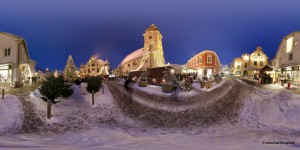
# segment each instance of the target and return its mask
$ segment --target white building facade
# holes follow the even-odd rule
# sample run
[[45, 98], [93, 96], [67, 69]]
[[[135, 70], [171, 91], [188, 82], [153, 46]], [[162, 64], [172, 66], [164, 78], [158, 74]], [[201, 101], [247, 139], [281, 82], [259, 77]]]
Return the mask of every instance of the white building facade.
[[283, 38], [279, 46], [276, 54], [274, 59], [271, 62], [272, 67], [275, 69], [276, 73], [276, 81], [279, 81], [280, 76], [285, 79], [293, 81], [298, 82], [300, 81], [300, 47], [299, 43], [300, 37], [300, 31], [298, 31], [289, 34]]
[[29, 83], [33, 80], [31, 80], [35, 73], [35, 68], [36, 62], [31, 59], [30, 59], [28, 51], [25, 40], [15, 35], [3, 32], [0, 32], [0, 83], [5, 83], [9, 84], [13, 86], [18, 86], [23, 84], [24, 83]]

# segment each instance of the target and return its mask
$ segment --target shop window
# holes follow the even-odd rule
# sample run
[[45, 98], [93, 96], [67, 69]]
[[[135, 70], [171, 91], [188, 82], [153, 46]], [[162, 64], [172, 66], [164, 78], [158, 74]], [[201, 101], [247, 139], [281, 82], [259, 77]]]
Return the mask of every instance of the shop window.
[[11, 52], [11, 49], [9, 48], [5, 48], [4, 51], [4, 56], [10, 56]]
[[290, 53], [289, 56], [289, 60], [293, 60], [293, 53]]

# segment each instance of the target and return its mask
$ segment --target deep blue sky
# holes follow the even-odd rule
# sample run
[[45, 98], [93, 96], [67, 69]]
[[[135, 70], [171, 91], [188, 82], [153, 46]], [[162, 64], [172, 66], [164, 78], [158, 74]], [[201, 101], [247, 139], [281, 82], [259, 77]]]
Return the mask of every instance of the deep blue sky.
[[96, 54], [105, 60], [106, 56], [111, 63], [111, 68], [115, 68], [122, 60], [126, 55], [139, 48], [143, 47], [143, 33], [152, 23], [156, 24], [160, 30], [163, 36], [163, 45], [166, 62], [179, 64], [183, 64], [194, 55], [205, 49], [210, 49], [216, 51], [222, 64], [229, 64], [234, 58], [239, 57], [244, 53], [251, 53], [259, 44], [271, 60], [274, 56], [283, 37], [294, 31], [300, 30], [300, 0], [294, 0], [175, 0], [79, 0], [81, 1], [71, 0], [44, 1], [38, 0], [8, 0], [6, 1], [0, 0], [0, 31], [15, 34], [22, 37], [27, 41], [30, 57], [37, 61], [37, 67], [63, 70], [69, 54], [72, 55], [77, 67], [82, 63], [86, 63], [92, 54]]

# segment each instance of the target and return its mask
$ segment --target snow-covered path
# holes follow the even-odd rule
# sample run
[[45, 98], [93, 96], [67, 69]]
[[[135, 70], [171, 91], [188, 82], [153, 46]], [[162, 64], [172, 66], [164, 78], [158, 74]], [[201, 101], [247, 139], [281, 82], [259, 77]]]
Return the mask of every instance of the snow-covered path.
[[[242, 84], [240, 84], [233, 79], [228, 79], [224, 85], [218, 88], [210, 93], [200, 92], [192, 95], [184, 100], [172, 101], [172, 99], [169, 95], [169, 98], [161, 96], [153, 96], [143, 91], [136, 90], [133, 85], [127, 92], [124, 87], [120, 87], [120, 83], [111, 82], [107, 83], [110, 90], [115, 92], [114, 97], [118, 104], [125, 114], [129, 115], [129, 116], [138, 120], [143, 121], [150, 125], [161, 127], [177, 127], [198, 126], [209, 125], [218, 122], [226, 120], [232, 121], [237, 116], [241, 106], [243, 102], [243, 97], [245, 90]], [[212, 93], [217, 92], [219, 93]], [[164, 102], [169, 101], [171, 102]]]

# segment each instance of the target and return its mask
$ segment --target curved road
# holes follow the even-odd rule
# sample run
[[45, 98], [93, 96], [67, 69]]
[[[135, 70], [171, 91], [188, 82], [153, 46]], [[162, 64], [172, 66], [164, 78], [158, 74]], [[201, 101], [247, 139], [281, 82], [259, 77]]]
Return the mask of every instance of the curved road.
[[[157, 103], [158, 97], [154, 100], [152, 95], [131, 89], [127, 90], [122, 86], [121, 88], [120, 83], [112, 82], [107, 82], [108, 88], [113, 94], [114, 98], [121, 109], [125, 114], [138, 120], [141, 120], [149, 125], [156, 127], [175, 127], [198, 126], [204, 126], [216, 123], [222, 121], [234, 120], [238, 114], [240, 109], [243, 104], [243, 97], [248, 90], [244, 84], [238, 82], [233, 78], [226, 79], [226, 84], [210, 92], [204, 93], [200, 93], [194, 97], [191, 98], [190, 102], [181, 103], [179, 99], [179, 102], [173, 102], [181, 104], [177, 107], [187, 106], [191, 109], [179, 109], [176, 111], [168, 111], [160, 108], [160, 105], [156, 108], [150, 107], [139, 102], [139, 98], [136, 97], [142, 97], [142, 99], [151, 103]], [[221, 92], [229, 88], [231, 86], [232, 88], [222, 97], [218, 97]], [[161, 106], [166, 102], [163, 101], [172, 101], [169, 99], [161, 96]], [[205, 105], [205, 103], [209, 103], [209, 105]], [[170, 106], [173, 105], [171, 102]]]

